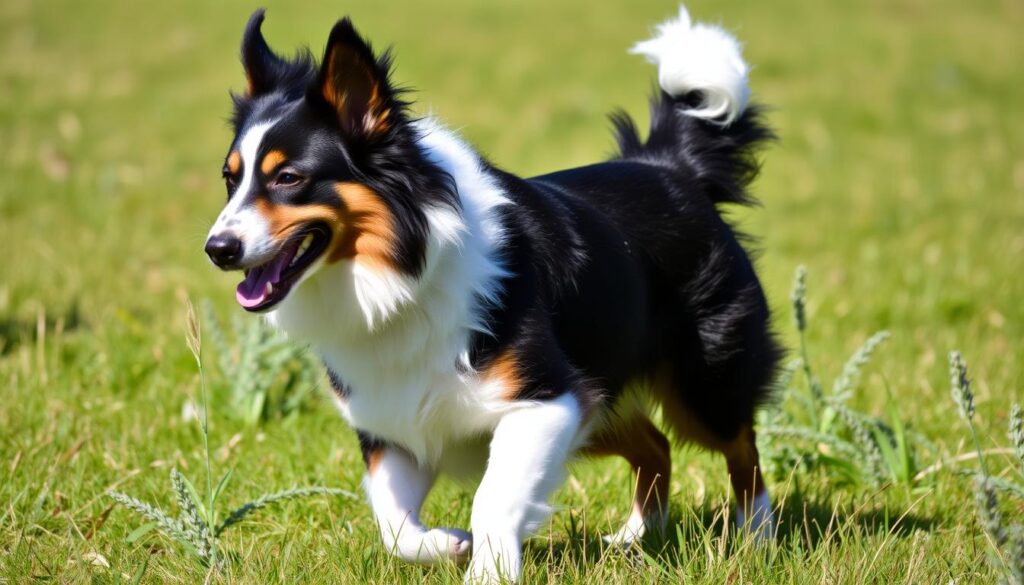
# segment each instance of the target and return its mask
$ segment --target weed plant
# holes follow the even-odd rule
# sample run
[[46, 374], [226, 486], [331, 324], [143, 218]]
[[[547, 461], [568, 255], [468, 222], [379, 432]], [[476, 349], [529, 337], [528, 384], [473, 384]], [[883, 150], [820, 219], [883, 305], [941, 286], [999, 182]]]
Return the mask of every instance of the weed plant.
[[759, 433], [766, 470], [777, 478], [795, 467], [821, 469], [834, 482], [876, 487], [891, 483], [912, 487], [927, 476], [921, 469], [922, 452], [932, 449], [930, 443], [922, 436], [908, 428], [892, 397], [889, 387], [885, 387], [886, 400], [884, 417], [877, 417], [855, 410], [850, 404], [865, 368], [878, 348], [890, 337], [888, 331], [880, 331], [869, 337], [849, 358], [827, 393], [810, 358], [806, 334], [808, 327], [806, 269], [801, 265], [796, 271], [791, 297], [794, 320], [799, 336], [798, 356], [784, 367], [776, 383], [776, 403], [760, 413]]
[[1010, 479], [992, 474], [986, 460], [974, 423], [975, 414], [974, 395], [965, 361], [959, 352], [954, 351], [949, 354], [951, 393], [961, 417], [967, 425], [977, 455], [978, 469], [973, 474], [976, 505], [979, 521], [987, 536], [992, 549], [991, 560], [996, 571], [1002, 573], [1003, 582], [1015, 585], [1024, 585], [1024, 524], [1009, 521], [1002, 511], [998, 492], [1004, 492], [1019, 500], [1018, 504], [1024, 504], [1024, 418], [1019, 404], [1013, 404], [1010, 415], [1008, 436], [1013, 447], [1011, 469], [1007, 470]]
[[233, 314], [230, 327], [226, 327], [217, 316], [211, 302], [203, 302], [203, 317], [206, 324], [207, 337], [216, 356], [216, 373], [213, 386], [228, 397], [227, 414], [250, 425], [255, 425], [270, 418], [285, 418], [298, 412], [312, 400], [322, 369], [314, 356], [259, 319], [248, 318], [237, 312]]
[[[110, 498], [149, 521], [128, 534], [127, 542], [133, 542], [156, 529], [196, 556], [205, 566], [219, 568], [223, 560], [220, 549], [220, 538], [224, 531], [239, 523], [252, 513], [267, 506], [298, 498], [320, 495], [355, 497], [351, 492], [335, 488], [317, 487], [296, 488], [265, 494], [234, 509], [220, 521], [217, 506], [233, 474], [233, 469], [227, 470], [214, 487], [209, 444], [209, 404], [202, 354], [201, 327], [192, 305], [187, 303], [187, 343], [196, 363], [200, 380], [202, 407], [200, 423], [204, 444], [206, 471], [205, 492], [202, 497], [193, 483], [176, 468], [172, 468], [170, 475], [171, 486], [179, 512], [177, 518], [157, 507], [118, 491], [110, 491]], [[252, 345], [243, 348], [243, 355], [261, 355], [255, 351]], [[259, 378], [258, 371], [253, 376]]]

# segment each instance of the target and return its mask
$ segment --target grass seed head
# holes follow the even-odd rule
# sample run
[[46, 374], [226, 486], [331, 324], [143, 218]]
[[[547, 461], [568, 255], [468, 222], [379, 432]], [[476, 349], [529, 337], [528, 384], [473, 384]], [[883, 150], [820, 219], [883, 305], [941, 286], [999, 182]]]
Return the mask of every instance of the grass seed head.
[[1015, 451], [1020, 467], [1021, 473], [1024, 474], [1024, 416], [1022, 416], [1022, 410], [1020, 404], [1014, 403], [1011, 409], [1009, 428], [1009, 437], [1014, 447]]
[[201, 326], [193, 304], [190, 299], [186, 299], [186, 342], [197, 363], [201, 363]]
[[967, 366], [961, 355], [958, 351], [952, 351], [949, 355], [951, 386], [953, 399], [959, 408], [961, 416], [969, 423], [972, 421], [975, 412], [974, 397], [967, 371]]
[[1002, 516], [998, 506], [998, 500], [995, 486], [987, 476], [979, 474], [975, 478], [975, 498], [980, 520], [984, 529], [992, 538], [998, 549], [1003, 547], [1009, 538], [1002, 521]]
[[836, 379], [833, 385], [833, 396], [844, 401], [849, 397], [860, 377], [862, 369], [866, 366], [877, 348], [890, 337], [889, 331], [879, 331], [871, 337], [860, 346], [845, 364], [841, 373]]
[[796, 268], [793, 286], [791, 294], [791, 300], [794, 311], [794, 318], [797, 329], [801, 332], [805, 331], [806, 327], [806, 266], [801, 265]]

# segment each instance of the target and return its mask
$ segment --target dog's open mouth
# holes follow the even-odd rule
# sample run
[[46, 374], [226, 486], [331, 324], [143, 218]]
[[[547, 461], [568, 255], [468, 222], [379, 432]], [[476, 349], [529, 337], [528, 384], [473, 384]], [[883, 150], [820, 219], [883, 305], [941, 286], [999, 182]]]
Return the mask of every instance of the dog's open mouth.
[[330, 239], [330, 232], [325, 226], [315, 225], [303, 231], [301, 235], [290, 238], [289, 242], [268, 262], [245, 270], [245, 279], [236, 287], [236, 299], [241, 306], [250, 312], [259, 312], [270, 308], [285, 298], [293, 286], [307, 269], [326, 249]]

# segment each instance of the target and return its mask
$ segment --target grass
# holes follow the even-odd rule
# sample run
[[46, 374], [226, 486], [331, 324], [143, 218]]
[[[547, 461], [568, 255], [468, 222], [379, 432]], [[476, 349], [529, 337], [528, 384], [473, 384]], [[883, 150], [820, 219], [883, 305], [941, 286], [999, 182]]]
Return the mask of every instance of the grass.
[[[224, 197], [218, 175], [227, 140], [227, 90], [244, 84], [236, 56], [241, 26], [254, 5], [237, 1], [148, 3], [7, 0], [0, 4], [0, 245], [0, 389], [0, 580], [195, 582], [207, 572], [167, 540], [151, 536], [126, 544], [136, 520], [104, 495], [113, 488], [149, 501], [163, 501], [171, 467], [198, 478], [205, 464], [201, 433], [181, 409], [199, 395], [199, 380], [183, 338], [185, 297], [214, 299], [219, 315], [232, 311], [233, 278], [213, 271], [201, 254], [201, 242]], [[847, 357], [876, 330], [892, 332], [851, 401], [858, 410], [887, 417], [886, 388], [914, 428], [936, 444], [941, 462], [974, 451], [949, 398], [946, 353], [959, 347], [971, 363], [978, 438], [983, 449], [1005, 446], [1009, 405], [1024, 387], [1024, 262], [1024, 78], [1020, 74], [1024, 5], [1014, 1], [748, 2], [690, 2], [697, 18], [724, 22], [745, 40], [756, 98], [775, 107], [770, 117], [782, 140], [768, 152], [756, 190], [765, 207], [736, 213], [733, 218], [762, 241], [761, 272], [787, 347], [798, 348], [787, 298], [793, 267], [807, 263], [813, 289], [807, 347], [822, 379], [838, 376]], [[951, 465], [934, 475], [927, 492], [835, 485], [823, 476], [798, 472], [772, 487], [783, 508], [779, 546], [763, 553], [725, 535], [726, 466], [710, 455], [680, 449], [672, 482], [674, 523], [664, 550], [655, 543], [637, 557], [601, 551], [598, 538], [626, 517], [632, 484], [624, 462], [581, 463], [557, 498], [562, 510], [527, 548], [528, 580], [568, 582], [992, 582], [987, 542], [973, 512], [973, 485]], [[447, 0], [441, 5], [410, 1], [295, 4], [269, 1], [266, 34], [283, 51], [305, 42], [319, 51], [332, 21], [346, 11], [372, 39], [397, 45], [398, 79], [420, 89], [420, 111], [435, 111], [505, 168], [527, 174], [593, 161], [612, 149], [604, 113], [620, 105], [643, 121], [653, 70], [624, 50], [675, 9], [673, 2], [478, 2]], [[394, 561], [383, 551], [365, 503], [312, 498], [256, 518], [225, 536], [226, 582], [459, 582], [453, 568], [424, 569]], [[324, 399], [308, 411], [255, 426], [214, 415], [209, 441], [216, 466], [236, 465], [226, 507], [293, 485], [330, 485], [357, 492], [362, 471], [356, 441]], [[468, 526], [471, 490], [445, 483], [429, 499], [424, 518], [432, 524]], [[1010, 466], [1009, 454], [985, 458], [993, 475]], [[213, 413], [228, 399], [214, 395]]]

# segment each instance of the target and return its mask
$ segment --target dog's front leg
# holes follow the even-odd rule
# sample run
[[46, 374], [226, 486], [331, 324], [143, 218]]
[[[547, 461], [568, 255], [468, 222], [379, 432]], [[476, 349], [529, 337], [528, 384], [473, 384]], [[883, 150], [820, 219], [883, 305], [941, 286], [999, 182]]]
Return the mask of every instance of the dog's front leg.
[[515, 581], [521, 576], [521, 544], [549, 515], [548, 496], [564, 479], [567, 460], [575, 446], [581, 422], [581, 411], [578, 401], [570, 392], [554, 400], [528, 404], [503, 416], [494, 431], [487, 468], [474, 499], [471, 522], [474, 535], [473, 558], [465, 580], [469, 583]]
[[422, 563], [432, 563], [446, 560], [463, 561], [468, 557], [472, 540], [469, 534], [461, 530], [446, 528], [426, 529], [421, 523], [419, 517], [420, 508], [435, 479], [434, 472], [421, 466], [406, 452], [392, 446], [377, 444], [367, 445], [363, 447], [367, 465], [365, 486], [370, 503], [377, 520], [385, 546], [391, 553], [404, 560]]

